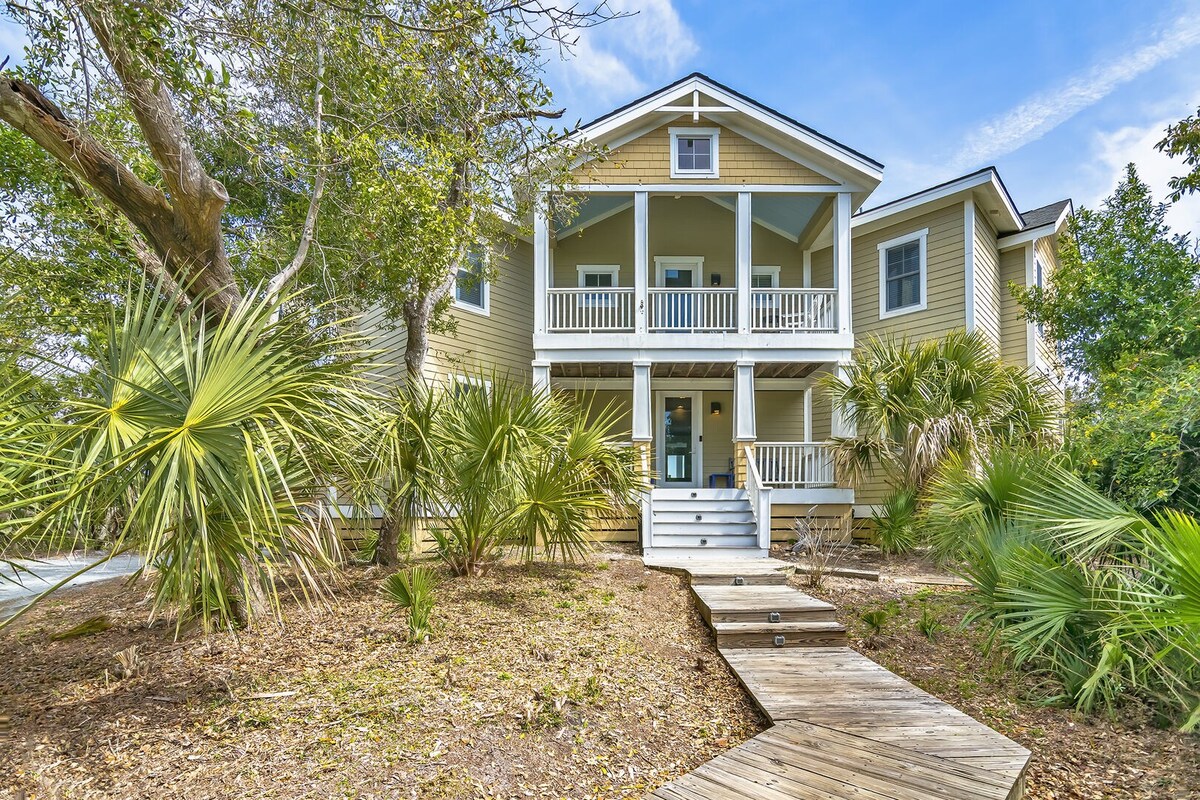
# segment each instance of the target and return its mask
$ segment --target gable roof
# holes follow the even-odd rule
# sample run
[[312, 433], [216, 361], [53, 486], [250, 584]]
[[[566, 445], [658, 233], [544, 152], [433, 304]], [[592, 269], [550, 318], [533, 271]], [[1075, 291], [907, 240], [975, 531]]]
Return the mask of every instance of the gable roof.
[[[858, 151], [801, 123], [796, 120], [702, 74], [696, 72], [634, 100], [583, 125], [571, 134], [571, 138], [584, 139], [614, 148], [687, 113], [694, 112], [747, 137], [799, 163], [805, 163], [861, 194], [860, 201], [882, 180], [882, 164]], [[669, 103], [690, 94], [717, 101], [718, 105], [681, 108]]]
[[587, 130], [606, 120], [626, 112], [664, 93], [668, 93], [672, 90], [696, 79], [706, 82], [711, 86], [733, 96], [765, 113], [773, 116], [863, 160], [880, 169], [885, 168], [882, 163], [770, 107], [698, 71], [690, 74], [668, 85], [636, 99], [589, 122], [580, 126], [580, 130]]
[[982, 203], [989, 211], [995, 211], [999, 218], [993, 221], [999, 231], [1005, 233], [1024, 230], [1025, 224], [998, 172], [994, 166], [989, 166], [976, 171], [857, 213], [852, 218], [852, 227], [875, 226], [893, 224], [905, 218], [922, 212], [925, 206], [937, 202], [960, 202], [978, 193]]

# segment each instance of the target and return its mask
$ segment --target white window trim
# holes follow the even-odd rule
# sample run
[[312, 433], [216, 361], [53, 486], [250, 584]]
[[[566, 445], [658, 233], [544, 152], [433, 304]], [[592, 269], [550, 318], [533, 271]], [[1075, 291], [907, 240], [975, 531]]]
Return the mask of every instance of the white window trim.
[[452, 306], [481, 316], [490, 317], [490, 281], [485, 279], [479, 282], [479, 286], [481, 290], [481, 295], [482, 305], [476, 305], [460, 300], [457, 295], [457, 278], [458, 272], [456, 271], [454, 276], [453, 283], [451, 290], [453, 299]]
[[590, 274], [610, 274], [613, 279], [612, 288], [619, 288], [619, 277], [620, 265], [584, 265], [582, 264], [577, 266], [579, 288], [585, 288], [585, 275]]
[[455, 383], [461, 385], [465, 385], [477, 387], [482, 386], [490, 397], [492, 390], [492, 381], [473, 376], [457, 373], [454, 375]]
[[[922, 311], [927, 308], [927, 280], [928, 276], [927, 243], [929, 229], [925, 228], [888, 240], [877, 245], [879, 256], [879, 316], [880, 320]], [[887, 311], [887, 251], [892, 248], [909, 243], [915, 240], [919, 241], [919, 288], [920, 298], [918, 303]]]
[[[719, 178], [719, 128], [679, 127], [669, 127], [668, 131], [670, 136], [670, 176], [674, 179], [706, 179]], [[679, 170], [678, 165], [678, 138], [694, 138], [711, 137], [711, 150], [712, 168], [708, 170]]]
[[603, 298], [581, 293], [577, 297], [577, 306], [582, 307], [615, 307], [617, 300], [612, 291], [606, 292], [606, 288], [613, 290], [619, 289], [619, 265], [577, 265], [578, 279], [579, 288], [590, 288], [585, 286], [585, 276], [591, 274], [607, 274], [612, 276], [612, 287], [593, 287], [597, 295], [603, 295]]
[[771, 288], [780, 288], [780, 282], [781, 266], [769, 265], [752, 265], [751, 270], [751, 277], [762, 275], [771, 275]]
[[656, 272], [656, 285], [652, 288], [663, 288], [664, 272], [666, 268], [689, 266], [693, 267], [693, 289], [702, 287], [703, 272], [705, 256], [654, 256]]

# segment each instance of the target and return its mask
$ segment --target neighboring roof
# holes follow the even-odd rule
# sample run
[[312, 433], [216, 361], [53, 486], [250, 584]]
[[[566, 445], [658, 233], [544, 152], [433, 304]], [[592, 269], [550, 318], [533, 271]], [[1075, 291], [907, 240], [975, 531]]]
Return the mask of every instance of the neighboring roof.
[[1005, 226], [996, 225], [1002, 231], [1019, 231], [1025, 228], [1024, 222], [998, 172], [995, 167], [989, 166], [976, 171], [868, 209], [861, 210], [852, 217], [852, 225], [857, 227], [880, 224], [891, 224], [903, 215], [912, 215], [920, 208], [932, 202], [942, 201], [979, 189], [984, 190], [984, 195], [998, 212], [1004, 213], [1007, 218]]
[[1034, 228], [1053, 223], [1057, 223], [1062, 215], [1064, 210], [1071, 206], [1071, 199], [1064, 199], [1035, 209], [1021, 212], [1021, 216], [1024, 222], [1024, 229]]
[[725, 85], [698, 71], [690, 74], [666, 86], [651, 92], [599, 117], [580, 127], [584, 131], [606, 120], [616, 116], [658, 95], [672, 90], [692, 80], [702, 80], [756, 108], [804, 131], [881, 169], [885, 166], [882, 163], [798, 121], [793, 118], [765, 105], [742, 93]]

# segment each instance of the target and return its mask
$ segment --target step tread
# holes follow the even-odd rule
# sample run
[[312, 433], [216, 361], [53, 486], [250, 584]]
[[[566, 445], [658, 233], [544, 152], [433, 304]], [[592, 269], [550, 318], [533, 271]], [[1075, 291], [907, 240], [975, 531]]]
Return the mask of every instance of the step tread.
[[845, 631], [844, 625], [835, 621], [783, 621], [778, 623], [758, 622], [716, 622], [713, 627], [718, 634], [725, 633], [776, 633], [827, 632]]

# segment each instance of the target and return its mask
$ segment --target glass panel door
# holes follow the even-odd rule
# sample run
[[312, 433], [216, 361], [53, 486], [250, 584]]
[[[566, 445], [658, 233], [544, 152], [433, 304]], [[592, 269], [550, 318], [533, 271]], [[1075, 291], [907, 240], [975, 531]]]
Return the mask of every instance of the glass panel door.
[[[665, 302], [664, 317], [667, 327], [674, 329], [689, 329], [693, 327], [694, 311], [694, 296], [688, 292], [683, 292], [676, 294], [671, 294], [663, 298]], [[694, 272], [693, 268], [681, 268], [669, 267], [663, 269], [662, 280], [664, 288], [681, 289], [693, 289]]]
[[665, 395], [663, 406], [663, 479], [666, 486], [676, 485], [695, 486], [694, 462], [693, 398], [689, 396], [677, 396]]

